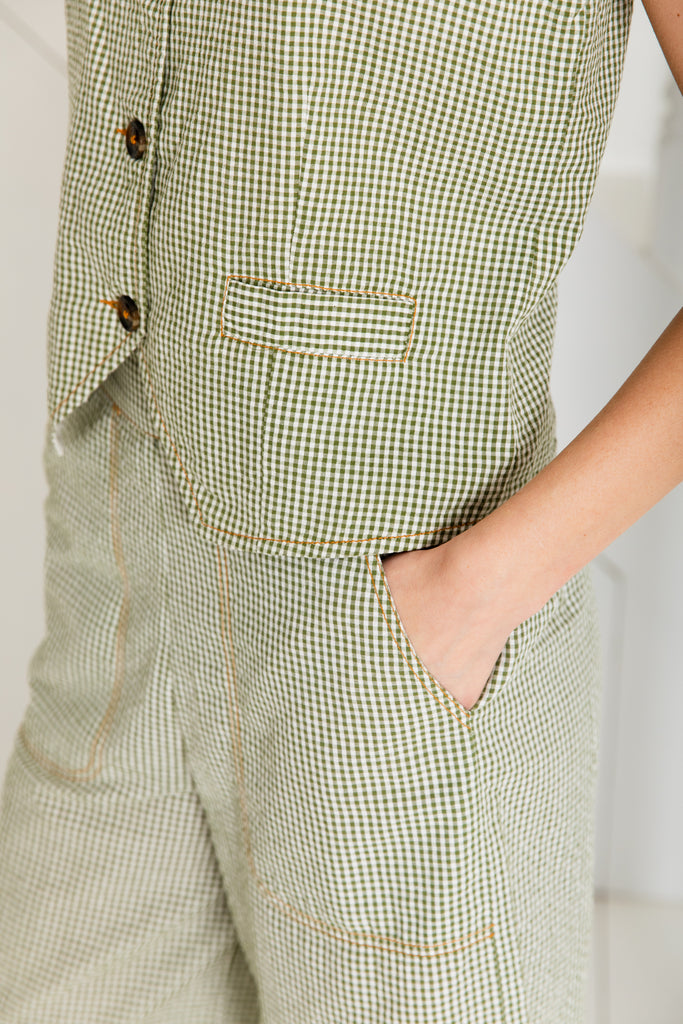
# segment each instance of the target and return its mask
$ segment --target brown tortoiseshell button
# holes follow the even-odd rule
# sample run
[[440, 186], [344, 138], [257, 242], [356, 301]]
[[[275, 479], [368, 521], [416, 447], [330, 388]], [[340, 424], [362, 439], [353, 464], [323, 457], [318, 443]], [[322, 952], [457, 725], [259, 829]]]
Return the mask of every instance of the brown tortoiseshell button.
[[120, 295], [116, 301], [116, 308], [120, 322], [127, 331], [134, 331], [140, 326], [140, 315], [138, 307], [134, 300], [130, 297], [126, 295]]
[[147, 147], [147, 139], [144, 126], [138, 119], [133, 118], [127, 126], [125, 134], [126, 145], [128, 153], [135, 160], [142, 158]]

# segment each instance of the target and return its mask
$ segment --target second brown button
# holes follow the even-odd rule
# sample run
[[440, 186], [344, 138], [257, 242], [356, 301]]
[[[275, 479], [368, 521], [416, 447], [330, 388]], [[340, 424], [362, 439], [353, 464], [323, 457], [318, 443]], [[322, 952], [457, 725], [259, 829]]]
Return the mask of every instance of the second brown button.
[[140, 159], [143, 155], [147, 147], [147, 139], [144, 126], [138, 119], [133, 118], [127, 126], [125, 135], [127, 151], [133, 159]]
[[140, 315], [138, 307], [134, 300], [126, 294], [118, 297], [116, 307], [121, 325], [128, 331], [134, 331], [140, 326]]

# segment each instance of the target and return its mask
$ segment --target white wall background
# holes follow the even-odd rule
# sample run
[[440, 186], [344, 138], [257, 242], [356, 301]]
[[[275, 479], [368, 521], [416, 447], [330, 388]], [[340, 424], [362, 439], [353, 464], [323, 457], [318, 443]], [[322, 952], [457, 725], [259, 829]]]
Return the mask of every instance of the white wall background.
[[[0, 165], [0, 325], [4, 363], [0, 381], [0, 433], [3, 461], [0, 543], [0, 607], [2, 694], [0, 725], [0, 773], [4, 766], [27, 699], [26, 665], [43, 632], [42, 566], [44, 549], [42, 448], [46, 417], [45, 335], [67, 114], [63, 12], [60, 0], [0, 0], [0, 100], [2, 161]], [[596, 193], [583, 236], [560, 282], [560, 318], [553, 374], [561, 444], [571, 439], [618, 387], [683, 302], [683, 288], [672, 271], [683, 230], [679, 183], [683, 178], [683, 152], [671, 132], [663, 145], [662, 130], [683, 102], [679, 95], [665, 96], [670, 75], [638, 0], [621, 93]], [[683, 715], [683, 673], [677, 641], [683, 620], [683, 540], [683, 493], [680, 487], [598, 558], [594, 571], [604, 623], [606, 684], [598, 824], [597, 885], [612, 890], [683, 901], [683, 744], [678, 736]], [[660, 153], [668, 153], [668, 172], [660, 172]]]
[[0, 7], [0, 321], [3, 367], [0, 377], [0, 442], [3, 454], [2, 499], [0, 503], [0, 659], [2, 698], [0, 721], [0, 765], [4, 765], [28, 695], [26, 680], [28, 658], [42, 636], [44, 626], [42, 571], [45, 538], [43, 503], [46, 493], [42, 464], [42, 445], [47, 413], [47, 386], [45, 338], [57, 220], [60, 178], [66, 138], [67, 112], [64, 15], [60, 0], [1, 0]]
[[[560, 445], [567, 443], [609, 399], [683, 304], [683, 103], [641, 5], [636, 3], [622, 86], [595, 194], [581, 239], [560, 280], [560, 313], [552, 374]], [[683, 668], [677, 642], [683, 622], [683, 488], [679, 487], [607, 549], [593, 564], [602, 620], [605, 676], [597, 832], [596, 885], [602, 890], [683, 902], [683, 755], [679, 724], [683, 719]]]

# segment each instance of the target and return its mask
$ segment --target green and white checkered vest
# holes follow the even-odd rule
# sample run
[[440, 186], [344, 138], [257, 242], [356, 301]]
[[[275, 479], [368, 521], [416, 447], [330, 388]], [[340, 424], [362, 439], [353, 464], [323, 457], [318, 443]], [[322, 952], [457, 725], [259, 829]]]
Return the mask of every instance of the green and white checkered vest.
[[495, 508], [542, 468], [555, 454], [554, 414], [548, 383], [556, 311], [557, 279], [583, 228], [619, 85], [633, 0], [67, 0], [70, 118], [49, 329], [49, 403], [54, 429], [135, 349], [159, 434], [194, 522], [214, 542], [272, 553], [336, 556], [434, 546], [466, 528]]

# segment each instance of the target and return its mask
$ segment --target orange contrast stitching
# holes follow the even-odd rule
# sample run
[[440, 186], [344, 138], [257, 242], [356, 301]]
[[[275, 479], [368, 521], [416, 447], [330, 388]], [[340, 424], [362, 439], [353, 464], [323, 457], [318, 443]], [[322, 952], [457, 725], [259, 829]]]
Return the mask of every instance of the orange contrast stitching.
[[391, 535], [382, 535], [360, 538], [337, 540], [302, 540], [252, 535], [217, 527], [205, 520], [191, 480], [163, 418], [156, 396], [147, 364], [142, 348], [138, 348], [138, 352], [142, 359], [149, 382], [151, 393], [163, 428], [177, 458], [191, 493], [199, 515], [200, 522], [206, 527], [217, 532], [244, 539], [266, 541], [288, 544], [309, 545], [332, 545], [355, 544], [363, 543], [375, 540], [388, 540], [437, 535], [451, 531], [453, 527], [446, 526], [423, 531]]
[[147, 436], [155, 440], [159, 440], [159, 435], [152, 433], [141, 426], [124, 410], [118, 405], [111, 395], [105, 384], [100, 385], [112, 404], [113, 408], [119, 413], [123, 415], [127, 420], [141, 432]]
[[[464, 721], [435, 694], [424, 682], [410, 663], [403, 650], [388, 620], [377, 589], [374, 577], [372, 573], [367, 555], [365, 560], [379, 606], [386, 625], [398, 650], [411, 671], [429, 694], [454, 718], [465, 728], [471, 729], [470, 725]], [[420, 661], [421, 666], [430, 678], [458, 708], [468, 715], [467, 709], [462, 708], [453, 696], [438, 682], [434, 678]], [[390, 601], [392, 596], [387, 591]], [[404, 631], [403, 635], [408, 639]], [[397, 621], [398, 617], [395, 612]]]
[[[65, 769], [35, 748], [26, 736], [22, 724], [20, 734], [24, 743], [38, 762], [58, 776], [71, 781], [88, 781], [96, 777], [102, 770], [102, 754], [104, 742], [111, 727], [114, 715], [122, 693], [124, 674], [124, 645], [130, 607], [130, 584], [122, 553], [119, 515], [118, 510], [118, 443], [117, 416], [111, 417], [110, 480], [110, 504], [112, 527], [112, 541], [115, 558], [123, 583], [123, 595], [117, 628], [115, 653], [114, 684], [109, 703], [93, 740], [89, 759], [85, 767], [78, 769]], [[121, 411], [114, 405], [117, 414]]]
[[[266, 897], [277, 909], [311, 928], [338, 940], [349, 942], [358, 947], [426, 959], [461, 951], [493, 936], [494, 925], [490, 924], [456, 939], [427, 944], [411, 942], [396, 938], [344, 929], [324, 922], [293, 906], [270, 890], [257, 871], [252, 850], [244, 784], [244, 774], [241, 738], [239, 728], [239, 714], [236, 695], [236, 662], [229, 614], [228, 575], [228, 554], [217, 544], [219, 578], [221, 632], [226, 668], [226, 677], [231, 713], [231, 732], [239, 789], [243, 836], [248, 863], [255, 881]], [[407, 948], [394, 948], [372, 944], [372, 942], [391, 944]], [[412, 949], [425, 950], [442, 950], [438, 952], [411, 952]], [[226, 623], [230, 652], [229, 656], [226, 640]], [[368, 942], [361, 942], [356, 939], [372, 940]]]
[[[257, 347], [298, 355], [359, 361], [369, 361], [385, 363], [400, 363], [405, 364], [412, 344], [415, 327], [417, 308], [417, 301], [414, 297], [400, 293], [389, 293], [374, 291], [365, 291], [276, 280], [244, 275], [231, 274], [227, 276], [221, 313], [220, 332], [221, 336]], [[402, 357], [398, 358], [365, 357], [291, 349], [265, 343], [251, 341], [226, 334], [224, 328], [224, 313], [229, 283], [232, 278], [267, 283], [275, 283], [299, 287], [306, 287], [338, 293], [343, 293], [409, 299], [414, 305], [411, 329], [406, 349]]]
[[[88, 371], [85, 375], [64, 397], [54, 409], [50, 415], [53, 419], [59, 410], [87, 379], [124, 345], [130, 335], [126, 335], [121, 340], [113, 349], [109, 352], [93, 367]], [[101, 300], [100, 301], [105, 302], [108, 300]]]

